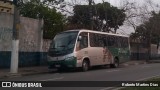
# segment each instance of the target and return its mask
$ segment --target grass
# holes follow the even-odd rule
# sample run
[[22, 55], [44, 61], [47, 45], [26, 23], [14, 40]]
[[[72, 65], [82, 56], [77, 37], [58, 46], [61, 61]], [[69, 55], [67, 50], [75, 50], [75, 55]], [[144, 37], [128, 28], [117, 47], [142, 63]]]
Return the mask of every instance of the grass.
[[120, 89], [123, 90], [160, 90], [160, 87], [127, 87], [129, 88]]
[[[160, 90], [160, 84], [159, 87], [129, 87], [121, 89], [119, 90]], [[157, 78], [152, 78], [148, 80], [145, 81], [159, 81], [160, 83], [160, 77], [155, 77]]]

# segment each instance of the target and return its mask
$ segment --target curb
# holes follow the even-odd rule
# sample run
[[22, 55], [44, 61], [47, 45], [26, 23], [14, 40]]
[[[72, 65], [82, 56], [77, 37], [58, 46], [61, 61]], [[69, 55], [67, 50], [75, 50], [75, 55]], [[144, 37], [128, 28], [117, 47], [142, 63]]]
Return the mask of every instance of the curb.
[[41, 72], [31, 73], [21, 74], [21, 76], [26, 76], [39, 74], [44, 74], [49, 72], [47, 71], [43, 72]]
[[136, 62], [134, 63], [129, 63], [131, 64], [125, 63], [127, 64], [122, 64], [122, 66], [132, 66], [144, 64], [148, 64], [145, 62], [138, 62], [140, 63]]
[[149, 61], [147, 62], [149, 63], [160, 63], [160, 60], [151, 60]]
[[32, 75], [43, 74], [48, 73], [48, 71], [43, 71], [45, 72], [37, 72], [25, 73], [21, 73], [13, 74], [9, 73], [5, 75], [1, 76], [0, 75], [0, 79], [10, 78], [19, 77]]

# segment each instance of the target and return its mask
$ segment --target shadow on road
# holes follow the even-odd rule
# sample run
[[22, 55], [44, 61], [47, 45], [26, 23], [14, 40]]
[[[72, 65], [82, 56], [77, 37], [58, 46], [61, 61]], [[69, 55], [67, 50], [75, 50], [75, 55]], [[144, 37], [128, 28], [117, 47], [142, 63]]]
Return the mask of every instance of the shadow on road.
[[[49, 71], [50, 74], [55, 73], [73, 73], [84, 72], [80, 69], [82, 68], [70, 69], [65, 68], [57, 70]], [[110, 66], [108, 65], [104, 65], [106, 66], [95, 66], [90, 68], [87, 72], [100, 70], [109, 69], [117, 69], [115, 68], [110, 68]], [[117, 67], [120, 68], [124, 68], [121, 66]]]

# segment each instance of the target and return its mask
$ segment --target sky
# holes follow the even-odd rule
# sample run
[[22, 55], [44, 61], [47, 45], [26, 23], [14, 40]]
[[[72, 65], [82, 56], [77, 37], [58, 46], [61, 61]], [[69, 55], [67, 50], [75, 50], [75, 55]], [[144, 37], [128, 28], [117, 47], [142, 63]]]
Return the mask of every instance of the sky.
[[[132, 2], [136, 2], [141, 5], [145, 3], [145, 1], [148, 1], [146, 0], [104, 0], [105, 1], [109, 2], [114, 6], [119, 6], [124, 3], [122, 2], [125, 1], [123, 2], [127, 1]], [[149, 0], [157, 4], [160, 4], [160, 0]], [[93, 0], [97, 3], [99, 3], [100, 1], [100, 4], [103, 0], [97, 0]]]
[[[131, 2], [135, 2], [140, 6], [141, 6], [145, 4], [147, 0], [104, 0], [105, 1], [109, 2], [110, 4], [114, 6], [119, 7], [123, 5], [123, 2], [127, 1]], [[134, 32], [134, 31], [133, 27], [123, 24], [125, 25], [121, 26], [119, 30], [118, 29], [118, 33], [127, 35], [133, 32]], [[160, 0], [148, 0], [154, 3], [154, 5], [159, 5], [160, 7]], [[95, 0], [95, 3], [101, 3], [103, 0]], [[160, 8], [153, 8], [158, 11], [160, 10]]]
[[[127, 1], [132, 2], [136, 2], [139, 6], [140, 4], [140, 6], [145, 4], [146, 1], [152, 1], [155, 5], [159, 5], [160, 6], [160, 1], [160, 0], [103, 0], [109, 2], [110, 4], [117, 7], [121, 7], [124, 3], [125, 2]], [[118, 29], [118, 33], [123, 34], [129, 34], [133, 32], [134, 32], [134, 31], [133, 27], [123, 24], [125, 25], [121, 26], [119, 30]], [[64, 1], [74, 5], [75, 3], [88, 4], [88, 1], [87, 3], [85, 2], [89, 0], [66, 0]], [[102, 0], [94, 0], [95, 3], [101, 3], [104, 1]], [[67, 6], [67, 10], [70, 12], [74, 12], [71, 10], [74, 8], [68, 7]], [[157, 12], [158, 11], [160, 10], [160, 7], [159, 8], [156, 8]]]
[[[118, 7], [122, 7], [120, 6], [124, 5], [124, 2], [129, 1], [130, 2], [134, 2], [139, 6], [141, 6], [145, 4], [147, 2], [145, 1], [149, 1], [153, 2], [155, 6], [158, 5], [160, 6], [160, 1], [160, 0], [103, 0], [106, 2], [106, 1], [110, 3], [112, 5]], [[121, 34], [129, 35], [130, 34], [133, 32], [134, 32], [134, 31], [133, 27], [130, 26], [124, 23], [124, 25], [119, 28], [118, 33]], [[70, 3], [73, 4], [73, 3], [76, 4], [74, 3], [83, 4], [88, 4], [88, 2], [85, 2], [89, 0], [65, 0], [65, 1]], [[94, 0], [95, 3], [101, 3], [104, 1], [102, 0]], [[160, 7], [158, 8], [154, 7], [155, 10], [159, 11], [160, 9]], [[71, 11], [73, 10], [69, 7], [68, 10]], [[136, 22], [139, 26], [140, 22], [139, 21]], [[146, 7], [150, 9], [152, 7]], [[151, 10], [153, 10], [152, 8]]]

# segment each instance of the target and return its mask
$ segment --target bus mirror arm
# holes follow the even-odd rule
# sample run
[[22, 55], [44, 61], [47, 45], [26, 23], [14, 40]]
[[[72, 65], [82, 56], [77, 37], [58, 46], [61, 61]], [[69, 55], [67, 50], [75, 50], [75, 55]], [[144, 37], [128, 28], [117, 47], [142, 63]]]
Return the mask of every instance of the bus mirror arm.
[[76, 51], [80, 50], [80, 42], [78, 40], [76, 47]]

